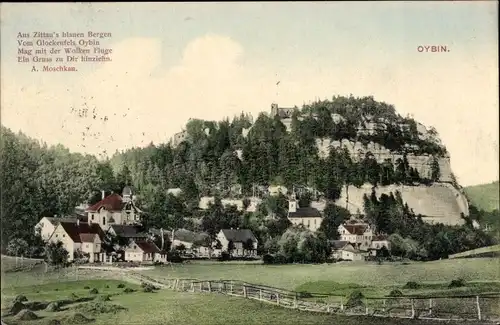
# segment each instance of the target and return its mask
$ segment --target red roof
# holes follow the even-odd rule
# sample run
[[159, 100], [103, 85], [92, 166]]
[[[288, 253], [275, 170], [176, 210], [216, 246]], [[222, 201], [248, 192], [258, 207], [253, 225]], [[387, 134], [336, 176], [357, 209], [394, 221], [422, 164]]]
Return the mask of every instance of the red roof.
[[[105, 235], [99, 224], [94, 223], [89, 225], [88, 223], [81, 222], [78, 224], [75, 222], [60, 222], [60, 225], [74, 242], [81, 243], [82, 241], [79, 235], [86, 234], [95, 234], [99, 236], [102, 241]], [[88, 237], [83, 237], [86, 238]]]
[[145, 253], [160, 253], [160, 250], [154, 243], [150, 242], [143, 241], [139, 241], [134, 243]]
[[346, 230], [351, 234], [356, 235], [363, 235], [365, 232], [367, 228], [367, 226], [365, 225], [343, 225]]
[[110, 195], [106, 197], [102, 200], [93, 205], [86, 210], [90, 212], [95, 212], [97, 211], [102, 207], [109, 211], [121, 211], [123, 207], [123, 203], [122, 198], [121, 196], [115, 193]]

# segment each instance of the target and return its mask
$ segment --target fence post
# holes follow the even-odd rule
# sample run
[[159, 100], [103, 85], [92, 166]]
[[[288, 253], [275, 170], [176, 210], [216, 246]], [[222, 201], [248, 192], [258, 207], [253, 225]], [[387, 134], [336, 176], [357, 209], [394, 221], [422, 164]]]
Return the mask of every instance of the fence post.
[[327, 313], [330, 313], [331, 311], [330, 306], [331, 305], [327, 304]]
[[277, 293], [276, 296], [277, 301], [277, 305], [281, 304], [280, 303], [279, 293]]
[[203, 292], [203, 286], [202, 288], [203, 283], [201, 280], [199, 284], [200, 284], [200, 292]]
[[178, 286], [179, 279], [176, 279], [175, 282], [174, 286], [174, 290], [177, 290]]
[[365, 299], [365, 315], [368, 315], [369, 314], [368, 301], [369, 300]]
[[386, 306], [386, 301], [384, 298], [383, 303], [383, 311], [385, 314]]
[[230, 293], [233, 294], [233, 282], [231, 279], [230, 289]]
[[295, 292], [294, 301], [294, 308], [298, 308], [298, 294], [299, 293]]
[[262, 289], [259, 289], [259, 300], [262, 300]]
[[477, 310], [478, 320], [481, 320], [482, 316], [481, 318], [481, 309], [479, 300], [479, 296], [476, 296], [476, 302]]
[[185, 289], [185, 282], [183, 279], [181, 289], [183, 292]]
[[243, 294], [244, 298], [247, 298], [247, 289], [246, 285], [243, 285]]
[[194, 294], [195, 290], [194, 287], [194, 283], [192, 280], [191, 285], [191, 290]]
[[341, 306], [340, 307], [341, 311], [344, 311], [343, 297], [341, 297]]
[[429, 301], [429, 316], [432, 316], [432, 312], [433, 304], [432, 298], [430, 298]]
[[208, 281], [208, 291], [211, 292], [212, 292], [211, 283], [211, 281]]
[[411, 318], [414, 319], [415, 317], [415, 310], [414, 303], [414, 299], [411, 299]]

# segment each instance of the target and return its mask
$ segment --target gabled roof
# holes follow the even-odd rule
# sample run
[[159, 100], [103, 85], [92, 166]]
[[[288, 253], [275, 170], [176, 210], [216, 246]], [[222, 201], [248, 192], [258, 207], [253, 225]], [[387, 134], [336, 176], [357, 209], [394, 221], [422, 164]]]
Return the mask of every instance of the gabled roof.
[[122, 197], [115, 193], [106, 197], [102, 200], [91, 206], [85, 211], [90, 212], [97, 212], [100, 208], [104, 208], [109, 211], [135, 210], [137, 213], [142, 211], [136, 207], [133, 202], [124, 202]]
[[350, 234], [355, 235], [363, 235], [368, 228], [368, 226], [366, 225], [354, 225], [344, 224], [343, 226]]
[[61, 222], [72, 222], [76, 223], [77, 220], [83, 221], [86, 220], [86, 216], [77, 216], [79, 217], [73, 216], [67, 216], [63, 217], [45, 217], [52, 225], [56, 226]]
[[106, 210], [111, 211], [121, 211], [123, 207], [123, 201], [121, 196], [115, 193], [106, 197], [102, 200], [91, 206], [86, 210], [92, 212], [98, 211], [100, 208], [104, 207]]
[[249, 239], [255, 242], [256, 240], [255, 236], [254, 235], [251, 230], [247, 229], [222, 229], [221, 231], [225, 237], [228, 241], [239, 242], [243, 242], [241, 243], [248, 241]]
[[82, 233], [79, 235], [81, 243], [93, 243], [95, 241], [95, 237], [99, 235], [91, 233], [90, 233]]
[[[199, 242], [203, 242], [209, 235], [205, 233], [198, 233], [194, 232], [184, 229], [174, 230], [174, 234], [173, 238], [169, 238], [172, 240], [177, 240], [189, 243]], [[171, 236], [171, 231], [170, 234]]]
[[304, 207], [302, 208], [297, 208], [295, 212], [289, 212], [288, 215], [289, 218], [314, 218], [321, 217], [321, 213], [315, 208], [309, 207]]
[[334, 240], [333, 240], [329, 242], [332, 246], [332, 249], [339, 250], [337, 249], [341, 249], [350, 244], [348, 241]]
[[112, 228], [115, 234], [118, 236], [126, 238], [137, 237], [147, 238], [148, 236], [147, 234], [143, 233], [140, 232], [140, 230], [137, 226], [131, 225], [116, 225], [116, 224], [110, 226], [110, 230]]
[[78, 224], [74, 222], [60, 222], [58, 227], [62, 227], [71, 239], [75, 242], [80, 243], [82, 242], [80, 236], [82, 234], [95, 234], [99, 236], [102, 241], [104, 237], [104, 233], [101, 228], [99, 224], [90, 224], [83, 222], [81, 222]]
[[159, 248], [152, 242], [146, 241], [132, 241], [128, 247], [129, 248], [133, 247], [133, 245], [137, 245], [144, 253], [159, 253], [161, 252]]

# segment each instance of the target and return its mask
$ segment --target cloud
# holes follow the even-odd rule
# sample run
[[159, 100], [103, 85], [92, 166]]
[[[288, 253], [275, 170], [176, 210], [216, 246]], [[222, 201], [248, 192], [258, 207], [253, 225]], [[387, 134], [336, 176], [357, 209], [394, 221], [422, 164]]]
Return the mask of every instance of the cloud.
[[162, 40], [153, 38], [140, 38], [128, 39], [113, 45], [113, 61], [100, 64], [98, 68], [74, 82], [58, 81], [53, 77], [46, 75], [42, 81], [16, 79], [16, 75], [8, 77], [9, 83], [2, 82], [2, 123], [15, 130], [20, 129], [49, 143], [62, 143], [71, 149], [98, 154], [104, 150], [108, 153], [134, 146], [165, 142], [192, 117], [216, 120], [245, 111], [254, 115], [269, 108], [272, 101], [284, 106], [297, 105], [319, 98], [330, 98], [335, 94], [360, 96], [374, 95], [376, 99], [393, 104], [401, 114], [412, 113], [418, 121], [435, 126], [451, 152], [452, 167], [462, 183], [486, 182], [498, 178], [498, 105], [496, 72], [498, 68], [498, 59], [485, 55], [465, 58], [460, 56], [422, 57], [417, 60], [404, 56], [388, 60], [385, 52], [375, 53], [358, 62], [345, 58], [345, 64], [338, 64], [339, 59], [333, 60], [299, 61], [283, 52], [283, 62], [258, 66], [259, 58], [249, 58], [242, 45], [227, 36], [208, 34], [188, 43], [177, 63], [167, 67], [162, 60]]

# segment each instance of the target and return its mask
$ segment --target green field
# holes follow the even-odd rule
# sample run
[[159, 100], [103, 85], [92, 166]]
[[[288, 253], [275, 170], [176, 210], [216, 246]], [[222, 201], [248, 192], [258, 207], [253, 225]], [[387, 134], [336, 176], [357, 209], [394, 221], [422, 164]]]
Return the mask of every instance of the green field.
[[[15, 320], [11, 317], [3, 318], [9, 325], [13, 319], [15, 324], [48, 325], [51, 319], [62, 320], [62, 324], [75, 324], [74, 313], [79, 312], [86, 317], [95, 320], [90, 324], [154, 324], [237, 324], [289, 324], [293, 323], [318, 324], [416, 324], [407, 320], [350, 317], [306, 312], [283, 308], [252, 300], [212, 293], [186, 293], [162, 290], [152, 293], [141, 292], [140, 287], [127, 282], [125, 286], [139, 290], [128, 294], [117, 288], [121, 280], [97, 279], [111, 275], [92, 270], [77, 271], [69, 269], [45, 273], [45, 267], [37, 267], [27, 272], [7, 272], [2, 275], [2, 315], [11, 306], [13, 298], [20, 294], [25, 295], [29, 301], [47, 302], [72, 299], [72, 294], [82, 299], [104, 295], [111, 295], [111, 301], [94, 303], [93, 307], [108, 308], [118, 305], [125, 309], [107, 314], [91, 308], [93, 302], [66, 302], [61, 311], [53, 312], [42, 310], [32, 310], [41, 319], [26, 321]], [[361, 290], [365, 296], [385, 296], [394, 288], [400, 289], [405, 295], [436, 294], [455, 294], [500, 291], [499, 275], [500, 259], [483, 258], [479, 259], [462, 259], [410, 264], [389, 264], [341, 263], [336, 264], [268, 266], [255, 263], [235, 263], [201, 262], [159, 267], [142, 273], [158, 279], [172, 278], [231, 279], [293, 290], [345, 296], [354, 290]], [[448, 288], [449, 281], [459, 278], [466, 280], [466, 286], [452, 289]], [[403, 289], [408, 280], [419, 283], [418, 289]], [[97, 288], [98, 294], [92, 295], [88, 288]], [[427, 324], [419, 320], [418, 324]]]
[[500, 196], [499, 191], [500, 193], [499, 183], [498, 181], [491, 183], [465, 187], [465, 191], [471, 202], [474, 205], [478, 208], [489, 212], [499, 208]]
[[[390, 288], [403, 286], [409, 281], [432, 284], [447, 284], [452, 280], [461, 278], [468, 282], [477, 281], [495, 283], [499, 281], [500, 259], [496, 258], [479, 258], [475, 259], [465, 259], [445, 260], [430, 262], [416, 262], [405, 265], [400, 263], [387, 263], [380, 265], [375, 264], [345, 262], [333, 264], [305, 265], [279, 265], [243, 264], [208, 262], [204, 262], [158, 267], [154, 270], [142, 272], [145, 274], [157, 279], [176, 278], [190, 278], [211, 280], [224, 279], [229, 279], [245, 281], [249, 283], [266, 285], [283, 289], [303, 291], [307, 283], [327, 282], [343, 284], [341, 291], [335, 290], [329, 293], [345, 294], [345, 284], [373, 288], [371, 290], [385, 295]], [[438, 286], [437, 290], [441, 290]]]
[[[150, 325], [163, 325], [174, 324], [178, 325], [215, 324], [271, 324], [275, 325], [296, 323], [309, 324], [343, 324], [347, 325], [364, 324], [415, 324], [415, 321], [390, 319], [358, 317], [351, 317], [304, 312], [286, 309], [255, 301], [246, 299], [215, 294], [182, 293], [165, 290], [149, 293], [137, 291], [132, 293], [123, 293], [122, 289], [116, 288], [120, 281], [106, 280], [95, 280], [91, 281], [82, 281], [62, 282], [36, 286], [11, 288], [2, 290], [2, 310], [4, 314], [15, 296], [21, 294], [26, 295], [28, 302], [48, 302], [70, 298], [73, 293], [80, 298], [101, 296], [107, 294], [111, 295], [111, 301], [103, 302], [66, 302], [61, 311], [33, 310], [39, 319], [24, 321], [20, 321], [12, 317], [3, 317], [5, 322], [13, 321], [17, 324], [48, 325], [52, 319], [60, 320], [64, 324], [73, 324], [78, 323], [74, 313], [79, 313], [87, 318], [95, 320], [90, 324], [103, 325], [119, 324]], [[99, 293], [92, 296], [84, 286], [97, 289]], [[126, 283], [127, 287], [135, 289], [140, 287]], [[418, 324], [433, 324], [435, 323], [418, 321]], [[120, 306], [123, 310], [116, 311], [116, 306]], [[114, 312], [104, 313], [104, 308], [109, 310]]]

